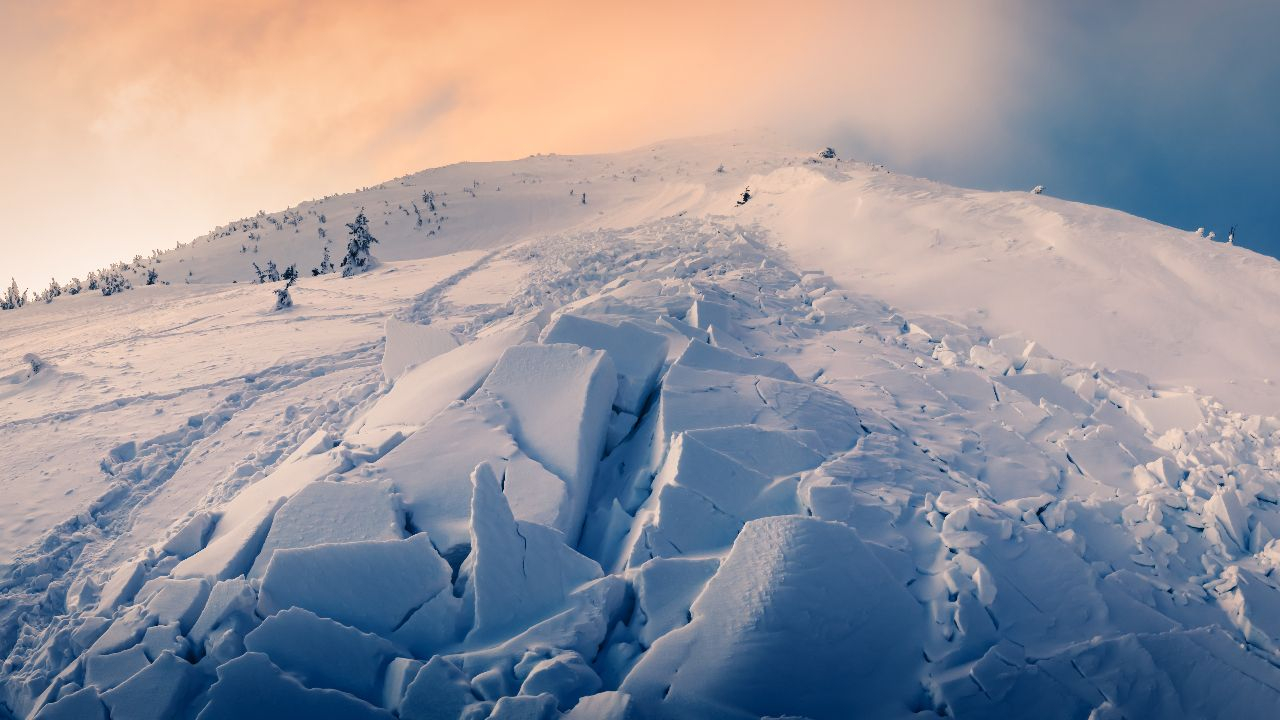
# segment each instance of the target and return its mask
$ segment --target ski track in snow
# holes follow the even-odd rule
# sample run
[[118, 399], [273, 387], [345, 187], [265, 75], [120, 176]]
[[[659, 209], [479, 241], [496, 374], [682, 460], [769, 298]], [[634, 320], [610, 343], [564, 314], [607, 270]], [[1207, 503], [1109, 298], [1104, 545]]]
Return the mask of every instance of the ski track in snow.
[[[86, 510], [16, 556], [0, 582], [3, 703], [16, 716], [38, 709], [232, 718], [254, 710], [348, 717], [462, 717], [678, 718], [1009, 717], [1252, 717], [1280, 701], [1280, 473], [1280, 423], [1129, 373], [1053, 356], [1030, 336], [992, 336], [979, 327], [896, 309], [791, 258], [792, 238], [737, 217], [673, 215], [632, 225], [552, 232], [484, 252], [402, 306], [398, 318], [452, 333], [459, 347], [422, 344], [420, 363], [389, 383], [370, 379], [385, 344], [364, 344], [184, 391], [227, 395], [206, 414], [102, 461], [114, 484]], [[185, 510], [167, 532], [139, 514], [187, 464], [194, 473], [242, 451], [221, 435], [238, 422], [244, 457], [192, 503], [181, 493], [159, 506]], [[250, 407], [286, 405], [287, 426], [262, 435]], [[53, 413], [0, 426], [6, 432], [71, 415]]]

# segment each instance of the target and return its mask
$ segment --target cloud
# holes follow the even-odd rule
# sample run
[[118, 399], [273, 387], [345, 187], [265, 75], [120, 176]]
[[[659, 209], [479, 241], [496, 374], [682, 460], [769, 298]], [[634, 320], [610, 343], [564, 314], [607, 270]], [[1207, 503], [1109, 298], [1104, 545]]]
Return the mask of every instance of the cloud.
[[41, 252], [16, 239], [17, 270], [35, 278], [79, 273], [138, 251], [186, 240], [227, 219], [452, 161], [516, 157], [538, 152], [590, 152], [626, 148], [659, 139], [771, 124], [815, 144], [831, 137], [847, 137], [887, 158], [965, 164], [1005, 135], [1004, 121], [1022, 100], [1010, 84], [1017, 71], [1020, 13], [1002, 3], [871, 2], [657, 2], [627, 4], [382, 2], [362, 5], [326, 0], [215, 2], [70, 1], [7, 5], [0, 12], [0, 66], [8, 67], [0, 91], [25, 111], [0, 118], [0, 140], [8, 160], [0, 171], [0, 213], [17, 218], [10, 237], [37, 238]]

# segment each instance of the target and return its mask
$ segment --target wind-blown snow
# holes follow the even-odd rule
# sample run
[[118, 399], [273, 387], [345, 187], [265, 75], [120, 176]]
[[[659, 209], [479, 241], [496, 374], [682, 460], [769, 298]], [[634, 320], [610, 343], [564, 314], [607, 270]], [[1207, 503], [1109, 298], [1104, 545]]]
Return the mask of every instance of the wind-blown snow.
[[[1280, 264], [1128, 216], [1033, 194], [965, 192], [849, 161], [775, 149], [767, 143], [708, 140], [666, 144], [626, 154], [452, 166], [235, 224], [161, 257], [176, 282], [106, 297], [83, 295], [0, 314], [0, 427], [7, 506], [0, 516], [0, 717], [172, 717], [569, 718], [951, 717], [1128, 718], [1264, 716], [1280, 703], [1280, 423], [1269, 367], [1278, 347]], [[352, 278], [303, 273], [290, 311], [272, 312], [271, 288], [248, 284], [253, 259], [310, 266], [361, 206], [379, 243], [377, 269]], [[32, 351], [46, 362], [38, 373], [20, 359]]]

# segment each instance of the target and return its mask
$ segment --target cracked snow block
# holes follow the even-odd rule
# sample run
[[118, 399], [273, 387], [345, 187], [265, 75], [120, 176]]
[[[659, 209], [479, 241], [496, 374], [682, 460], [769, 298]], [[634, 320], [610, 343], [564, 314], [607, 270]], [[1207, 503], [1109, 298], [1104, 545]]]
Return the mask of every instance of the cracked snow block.
[[259, 614], [267, 616], [291, 607], [299, 607], [364, 631], [386, 636], [399, 626], [413, 610], [450, 586], [451, 569], [435, 550], [425, 533], [402, 540], [357, 542], [277, 550], [263, 577], [258, 602]]
[[550, 527], [567, 534], [571, 527], [571, 501], [566, 484], [560, 477], [548, 470], [541, 464], [521, 452], [516, 452], [505, 465], [503, 484], [503, 493], [507, 499], [513, 514], [517, 519]]
[[1206, 420], [1197, 395], [1186, 393], [1170, 393], [1162, 392], [1156, 397], [1145, 397], [1131, 400], [1124, 409], [1154, 436], [1159, 436], [1174, 429], [1190, 432]]
[[43, 706], [34, 716], [34, 720], [107, 720], [107, 711], [101, 700], [99, 693], [95, 687], [84, 687]]
[[172, 536], [162, 545], [162, 551], [184, 559], [203, 549], [216, 522], [216, 515], [207, 511], [200, 511], [189, 520]]
[[798, 439], [803, 438], [813, 443], [813, 433], [765, 429], [753, 424], [692, 430], [685, 435], [706, 447], [721, 453], [750, 468], [772, 478], [791, 475], [816, 467], [825, 461], [825, 457]]
[[399, 707], [400, 720], [457, 720], [466, 706], [475, 702], [468, 679], [455, 665], [437, 655], [423, 666], [406, 689]]
[[647, 398], [652, 391], [666, 359], [668, 343], [666, 337], [645, 329], [637, 324], [625, 321], [615, 325], [568, 314], [561, 314], [541, 335], [542, 344], [566, 343], [606, 351], [613, 362], [617, 372], [618, 384], [613, 406], [622, 412], [639, 415]]
[[536, 696], [548, 694], [555, 698], [558, 708], [562, 711], [567, 711], [575, 705], [581, 697], [597, 692], [601, 689], [602, 681], [577, 652], [566, 652], [541, 661], [535, 664], [521, 684], [519, 695]]
[[210, 542], [205, 548], [178, 564], [171, 573], [174, 578], [192, 578], [201, 577], [213, 580], [223, 580], [243, 575], [249, 571], [268, 533], [276, 511], [284, 504], [286, 497], [279, 497], [270, 501], [255, 514], [247, 519], [232, 530]]
[[416, 324], [389, 317], [385, 325], [385, 343], [381, 367], [384, 380], [389, 381], [395, 380], [407, 370], [458, 347], [458, 339], [447, 331], [433, 326]]
[[555, 696], [548, 694], [542, 694], [535, 696], [509, 696], [498, 699], [488, 716], [489, 720], [555, 720], [561, 716], [557, 709], [557, 702]]
[[138, 602], [146, 607], [148, 614], [156, 618], [160, 624], [178, 623], [183, 632], [189, 631], [201, 613], [209, 596], [211, 585], [205, 578], [180, 579], [165, 577], [150, 580], [138, 593]]
[[466, 579], [464, 602], [473, 609], [474, 624], [467, 638], [469, 643], [497, 640], [514, 634], [562, 609], [573, 589], [604, 574], [597, 563], [579, 554], [565, 543], [563, 534], [547, 527], [515, 520], [492, 466], [481, 464], [473, 471], [472, 530], [472, 552], [463, 568]]
[[633, 577], [638, 615], [632, 623], [639, 639], [647, 649], [660, 637], [687, 624], [690, 619], [690, 607], [721, 564], [716, 558], [654, 558], [641, 565]]
[[1013, 363], [1007, 356], [988, 346], [980, 345], [973, 345], [969, 351], [969, 359], [970, 363], [995, 375], [1004, 375], [1013, 368]]
[[256, 624], [254, 613], [257, 603], [257, 594], [245, 578], [234, 578], [216, 583], [212, 588], [202, 610], [188, 635], [192, 643], [197, 647], [203, 647], [214, 631], [229, 625], [247, 625]]
[[109, 654], [87, 656], [85, 662], [84, 685], [96, 687], [100, 691], [105, 691], [115, 687], [150, 664], [143, 647], [138, 644], [129, 649]]
[[132, 606], [115, 618], [107, 628], [86, 651], [87, 654], [111, 654], [131, 647], [140, 641], [146, 629], [156, 624], [156, 618], [148, 613], [140, 606]]
[[569, 720], [635, 720], [638, 716], [635, 709], [635, 704], [631, 697], [625, 693], [614, 691], [607, 691], [581, 698], [577, 705], [565, 716]]
[[517, 345], [505, 351], [478, 392], [500, 400], [511, 416], [510, 430], [521, 450], [566, 481], [570, 498], [570, 529], [566, 534], [569, 542], [576, 542], [584, 516], [596, 467], [603, 453], [612, 405], [617, 389], [617, 375], [613, 362], [605, 352], [569, 345]]
[[625, 542], [627, 567], [637, 567], [652, 558], [677, 556], [689, 554], [722, 552], [731, 546], [743, 525], [742, 520], [721, 510], [705, 497], [687, 488], [674, 484], [667, 484], [653, 494], [637, 514], [633, 529]]
[[1059, 379], [1049, 374], [1021, 374], [995, 377], [995, 381], [999, 384], [1017, 391], [1035, 403], [1046, 402], [1056, 405], [1076, 415], [1087, 417], [1092, 413], [1093, 408]]
[[274, 552], [280, 549], [303, 547], [325, 543], [339, 543], [372, 540], [397, 540], [405, 537], [403, 512], [389, 482], [383, 481], [358, 481], [336, 482], [322, 480], [309, 484], [287, 500], [277, 512], [261, 549], [249, 573], [250, 578], [260, 577], [267, 567]]
[[126, 563], [117, 569], [103, 587], [95, 614], [102, 616], [110, 616], [119, 606], [132, 600], [142, 585], [146, 572], [146, 563], [141, 559], [136, 559]]
[[691, 341], [676, 361], [676, 365], [687, 368], [718, 371], [743, 375], [755, 375], [793, 382], [800, 382], [798, 378], [788, 365], [778, 361], [761, 357], [749, 357], [704, 343]]
[[388, 636], [392, 640], [418, 657], [430, 657], [442, 648], [452, 645], [461, 639], [462, 632], [461, 623], [462, 600], [448, 591], [442, 591], [411, 613], [404, 623]]
[[383, 671], [399, 653], [394, 645], [385, 639], [319, 616], [307, 610], [294, 607], [270, 616], [243, 639], [246, 651], [263, 653], [279, 668], [296, 676], [308, 687], [337, 689], [372, 703], [380, 703], [383, 697]]
[[866, 434], [856, 409], [837, 394], [813, 384], [782, 381], [766, 377], [756, 382], [756, 391], [760, 399], [772, 412], [772, 417], [759, 417], [757, 424], [784, 430], [806, 430], [812, 432], [796, 437], [807, 443], [813, 438], [813, 450], [828, 455], [844, 451], [854, 446], [858, 438]]
[[1225, 534], [1225, 542], [1220, 542], [1224, 549], [1234, 553], [1248, 552], [1250, 532], [1249, 524], [1250, 514], [1240, 492], [1230, 488], [1223, 487], [1217, 489], [1213, 496], [1204, 502], [1202, 516], [1207, 520], [1216, 522], [1216, 527], [1206, 527], [1206, 536], [1211, 529], [1222, 540]]
[[428, 533], [444, 555], [450, 557], [462, 554], [470, 541], [469, 519], [472, 490], [470, 474], [479, 463], [500, 462], [520, 451], [508, 431], [491, 421], [476, 407], [459, 405], [446, 409], [375, 464], [395, 484], [413, 527]]
[[1105, 700], [1112, 717], [1141, 718], [1195, 717], [1200, 718], [1223, 718], [1256, 717], [1263, 708], [1273, 708], [1280, 699], [1280, 671], [1244, 649], [1218, 628], [1204, 628], [1155, 634], [1131, 634], [1082, 642], [1030, 663], [999, 647], [993, 648], [968, 672], [943, 679], [936, 691], [956, 717], [997, 718], [1016, 716], [1064, 719], [1090, 717]]
[[218, 679], [209, 691], [209, 701], [198, 716], [198, 720], [237, 720], [291, 718], [326, 718], [350, 720], [392, 720], [392, 714], [345, 693], [330, 689], [310, 689], [272, 664], [265, 654], [247, 653], [217, 667]]
[[923, 612], [905, 588], [895, 580], [853, 530], [845, 526], [801, 517], [773, 517], [747, 523], [726, 559], [694, 603], [691, 623], [660, 638], [641, 658], [619, 688], [633, 697], [646, 718], [794, 715], [816, 719], [908, 715], [919, 691], [918, 677], [923, 661]]
[[1280, 591], [1265, 577], [1237, 567], [1232, 570], [1235, 582], [1231, 590], [1219, 595], [1218, 602], [1227, 613], [1231, 621], [1241, 632], [1247, 642], [1269, 653], [1274, 657], [1280, 657]]
[[381, 706], [399, 715], [401, 714], [401, 704], [408, 686], [415, 678], [424, 665], [423, 661], [412, 658], [396, 657], [387, 665], [382, 685]]
[[364, 438], [375, 438], [392, 431], [398, 431], [406, 435], [413, 433], [454, 402], [469, 397], [479, 387], [502, 353], [510, 346], [535, 339], [539, 329], [535, 324], [522, 322], [518, 325], [499, 329], [423, 362], [401, 374], [389, 392], [377, 401], [344, 435], [344, 440], [356, 445], [369, 444]]
[[170, 652], [179, 657], [187, 657], [191, 647], [183, 634], [179, 622], [175, 621], [164, 625], [155, 625], [146, 630], [139, 645], [144, 651], [148, 659], [153, 661], [166, 651]]
[[708, 332], [713, 325], [731, 334], [736, 332], [736, 324], [733, 318], [732, 309], [726, 305], [711, 301], [699, 299], [694, 301], [685, 317], [685, 321], [691, 325]]
[[199, 673], [194, 666], [170, 653], [164, 653], [152, 663], [116, 687], [102, 694], [102, 701], [106, 705], [113, 720], [166, 720], [178, 716], [200, 684]]

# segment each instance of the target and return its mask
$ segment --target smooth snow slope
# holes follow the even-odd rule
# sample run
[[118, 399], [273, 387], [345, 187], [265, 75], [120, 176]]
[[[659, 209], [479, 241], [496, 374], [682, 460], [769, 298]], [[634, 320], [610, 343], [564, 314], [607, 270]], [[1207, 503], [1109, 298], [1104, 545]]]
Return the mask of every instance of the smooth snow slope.
[[[1113, 212], [1030, 195], [964, 192], [861, 164], [782, 150], [757, 139], [680, 141], [617, 155], [450, 166], [241, 224], [160, 256], [160, 276], [180, 268], [171, 286], [71, 298], [0, 315], [2, 491], [15, 500], [0, 516], [8, 562], [0, 579], [0, 715], [51, 717], [749, 718], [753, 717], [1259, 717], [1280, 703], [1280, 473], [1280, 425], [1263, 365], [1271, 350], [1276, 262]], [[343, 224], [362, 206], [370, 217], [382, 265], [359, 277], [303, 277], [292, 310], [271, 313], [271, 288], [249, 284], [249, 261], [319, 262], [322, 224], [339, 256]], [[30, 351], [47, 361], [34, 375], [20, 361]]]

